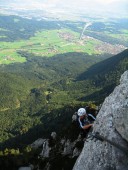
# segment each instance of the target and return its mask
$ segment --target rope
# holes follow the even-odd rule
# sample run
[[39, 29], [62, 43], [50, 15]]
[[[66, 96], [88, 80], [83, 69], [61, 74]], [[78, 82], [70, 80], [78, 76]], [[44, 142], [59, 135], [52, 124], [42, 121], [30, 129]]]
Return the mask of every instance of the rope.
[[93, 138], [91, 139], [96, 138], [98, 140], [103, 141], [101, 142], [105, 141], [114, 146], [123, 152], [128, 156], [128, 149], [123, 146], [120, 145], [113, 141], [112, 141], [105, 137], [101, 135], [97, 132], [95, 133], [90, 134], [90, 136], [86, 139], [91, 138]]

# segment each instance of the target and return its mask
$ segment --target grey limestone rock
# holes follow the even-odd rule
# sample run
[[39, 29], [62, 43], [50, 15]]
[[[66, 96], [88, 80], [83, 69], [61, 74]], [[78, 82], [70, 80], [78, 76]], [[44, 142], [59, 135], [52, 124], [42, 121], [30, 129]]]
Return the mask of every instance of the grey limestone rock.
[[40, 155], [41, 156], [45, 158], [48, 158], [50, 153], [51, 148], [49, 147], [49, 143], [48, 139], [46, 139], [43, 144], [43, 149]]
[[56, 132], [52, 132], [51, 135], [51, 137], [55, 140], [57, 135]]
[[[112, 141], [113, 141], [122, 146], [128, 150], [128, 71], [126, 71], [121, 77], [120, 81], [120, 85], [115, 88], [112, 94], [109, 95], [105, 100], [101, 108], [93, 127], [93, 133], [98, 132], [103, 136]], [[122, 151], [105, 141], [101, 142], [100, 140], [92, 139], [94, 140], [88, 139], [88, 142], [85, 142], [84, 147], [81, 153], [74, 166], [73, 170], [128, 170], [128, 156]]]
[[75, 147], [73, 151], [72, 157], [75, 157], [80, 155], [81, 151], [81, 149]]
[[21, 167], [17, 170], [33, 170], [29, 167]]
[[41, 146], [42, 144], [43, 146], [43, 143], [47, 140], [45, 139], [39, 138], [41, 139], [38, 139], [33, 143], [31, 145], [32, 148], [37, 148]]
[[31, 164], [27, 167], [21, 167], [17, 170], [33, 170], [34, 168], [35, 167]]
[[64, 146], [64, 152], [63, 150], [62, 155], [71, 155], [73, 151], [74, 143], [72, 142], [68, 139], [65, 143]]

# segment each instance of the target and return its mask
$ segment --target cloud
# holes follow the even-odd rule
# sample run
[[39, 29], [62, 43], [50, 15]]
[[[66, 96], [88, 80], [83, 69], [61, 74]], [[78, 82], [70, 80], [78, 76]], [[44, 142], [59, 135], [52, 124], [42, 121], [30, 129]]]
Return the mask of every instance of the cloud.
[[127, 0], [21, 0], [23, 1], [19, 0], [9, 0], [6, 2], [6, 0], [0, 0], [0, 4], [2, 3], [9, 3], [7, 4], [13, 3], [22, 5], [27, 4], [31, 5], [30, 6], [34, 5], [39, 6], [56, 6], [61, 7], [59, 6], [63, 7], [67, 6], [67, 7], [69, 6], [71, 8], [75, 6], [76, 7], [82, 7], [80, 8], [95, 6], [97, 9], [98, 5], [102, 6], [103, 5], [110, 6], [114, 4], [117, 5], [122, 5], [120, 6], [124, 5], [123, 6], [128, 4]]
[[97, 9], [104, 8], [104, 10], [108, 10], [110, 7], [111, 11], [114, 6], [115, 11], [117, 7], [117, 10], [123, 9], [124, 7], [124, 11], [127, 7], [128, 9], [128, 1], [126, 0], [37, 0], [37, 1], [42, 3], [43, 4], [47, 6], [54, 6], [59, 8], [62, 7], [64, 8], [65, 7], [73, 9], [73, 8], [78, 9], [76, 8], [87, 9], [87, 8], [94, 9], [94, 8]]
[[[118, 15], [120, 15], [122, 14], [122, 10], [127, 16], [128, 14], [127, 10], [128, 8], [128, 4], [127, 0], [21, 0], [9, 0], [6, 3], [8, 6], [13, 3], [14, 8], [16, 7], [21, 8], [19, 7], [24, 7], [30, 9], [40, 9], [47, 10], [47, 11], [51, 9], [54, 10], [62, 10], [62, 9], [66, 11], [66, 10], [70, 11], [75, 12], [79, 11], [87, 13], [88, 10], [88, 13], [92, 13], [97, 12], [97, 14], [101, 13], [102, 15], [106, 12], [107, 13], [114, 13]], [[5, 1], [7, 0], [0, 0], [0, 4], [5, 3]]]

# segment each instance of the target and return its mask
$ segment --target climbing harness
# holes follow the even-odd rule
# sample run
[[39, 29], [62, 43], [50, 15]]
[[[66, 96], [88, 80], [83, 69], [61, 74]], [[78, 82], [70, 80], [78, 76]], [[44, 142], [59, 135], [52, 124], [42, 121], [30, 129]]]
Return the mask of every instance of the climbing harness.
[[92, 141], [94, 138], [103, 142], [104, 141], [105, 141], [119, 149], [123, 152], [128, 156], [128, 148], [126, 148], [120, 145], [113, 141], [112, 141], [109, 139], [99, 134], [99, 132], [94, 132], [96, 133], [92, 133], [88, 135], [87, 139], [91, 138]]

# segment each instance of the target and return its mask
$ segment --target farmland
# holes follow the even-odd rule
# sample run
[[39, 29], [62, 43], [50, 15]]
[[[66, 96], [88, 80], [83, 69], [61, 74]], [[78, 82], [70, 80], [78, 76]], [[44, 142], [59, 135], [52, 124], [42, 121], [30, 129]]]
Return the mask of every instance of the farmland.
[[[79, 22], [75, 23], [71, 22], [70, 23], [64, 22], [40, 21], [31, 20], [25, 19], [18, 17], [14, 17], [10, 16], [10, 19], [1, 16], [0, 39], [0, 64], [8, 64], [18, 62], [22, 63], [26, 61], [26, 57], [21, 57], [21, 55], [17, 52], [22, 51], [33, 54], [34, 56], [47, 57], [51, 57], [58, 54], [62, 54], [72, 52], [81, 52], [89, 54], [89, 55], [107, 53], [112, 54], [116, 54], [122, 51], [126, 48], [128, 37], [128, 32], [126, 28], [121, 28], [116, 32], [115, 30], [118, 25], [112, 26], [113, 23], [109, 24], [97, 23], [90, 24], [92, 25], [84, 31], [82, 38], [80, 38], [82, 30], [83, 30], [85, 23], [81, 23]], [[7, 22], [12, 24], [9, 25], [4, 22], [5, 19], [8, 19]], [[19, 25], [17, 27], [17, 21]]]
[[56, 54], [60, 54], [70, 52], [84, 52], [89, 54], [89, 55], [102, 53], [107, 46], [109, 52], [109, 49], [113, 50], [114, 46], [110, 44], [104, 44], [104, 42], [88, 36], [84, 36], [82, 40], [79, 40], [80, 33], [75, 32], [68, 29], [61, 29], [59, 30], [55, 30], [36, 32], [34, 36], [27, 40], [23, 40], [12, 42], [0, 42], [0, 64], [8, 64], [14, 62], [25, 62], [26, 60], [25, 58], [21, 57], [18, 53], [19, 50], [25, 51], [33, 54], [39, 56], [46, 56], [50, 57]]
[[25, 60], [25, 58], [20, 57], [18, 53], [16, 53], [20, 50], [26, 51], [35, 55], [40, 56], [52, 56], [56, 54], [58, 54], [70, 52], [85, 52], [91, 55], [91, 54], [98, 53], [94, 48], [95, 45], [99, 43], [99, 41], [97, 40], [93, 41], [95, 40], [84, 41], [80, 42], [79, 39], [80, 34], [67, 29], [64, 29], [60, 30], [55, 30], [47, 31], [37, 32], [34, 37], [32, 37], [28, 40], [23, 40], [12, 42], [0, 42], [0, 50], [1, 48], [0, 57], [0, 64], [8, 64], [14, 62], [24, 62]]

